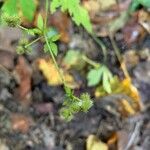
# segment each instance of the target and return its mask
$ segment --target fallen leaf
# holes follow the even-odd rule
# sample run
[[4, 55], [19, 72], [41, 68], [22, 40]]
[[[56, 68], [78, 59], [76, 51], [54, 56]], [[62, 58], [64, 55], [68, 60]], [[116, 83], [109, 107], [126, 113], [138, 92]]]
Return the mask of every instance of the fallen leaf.
[[23, 104], [28, 105], [30, 103], [31, 97], [30, 98], [31, 94], [30, 96], [31, 92], [30, 94], [31, 90], [31, 76], [32, 74], [31, 69], [27, 63], [23, 56], [21, 56], [18, 58], [18, 62], [15, 68], [15, 73], [18, 78], [19, 86], [16, 93], [19, 98], [19, 99]]
[[86, 141], [86, 150], [108, 150], [108, 148], [107, 144], [106, 144], [98, 139], [95, 135], [89, 135]]
[[124, 112], [124, 116], [126, 116], [126, 117], [130, 115], [134, 115], [136, 113], [134, 109], [130, 103], [125, 99], [122, 99], [121, 102], [122, 105], [124, 110], [121, 112]]
[[[49, 60], [43, 59], [39, 59], [38, 62], [38, 66], [40, 71], [42, 71], [42, 72], [48, 83], [48, 84], [53, 86], [62, 85], [63, 83], [61, 79], [60, 75], [57, 70], [53, 62], [51, 61], [53, 60], [47, 59]], [[64, 71], [64, 70], [60, 68], [60, 72], [62, 72], [64, 76], [64, 79], [68, 85], [69, 86], [73, 88], [77, 87], [77, 85], [74, 80], [73, 76], [72, 76], [68, 73]]]
[[110, 146], [116, 143], [118, 138], [116, 133], [113, 133], [109, 139], [107, 140], [107, 144]]
[[127, 46], [129, 46], [134, 43], [137, 42], [143, 41], [141, 40], [145, 37], [146, 33], [145, 29], [139, 24], [138, 19], [138, 15], [139, 15], [138, 13], [134, 13], [130, 19], [127, 23], [122, 30], [125, 42], [129, 45]]
[[69, 31], [71, 26], [71, 22], [68, 16], [66, 15], [68, 14], [63, 13], [59, 11], [57, 12], [52, 15], [51, 16], [49, 20], [50, 20], [50, 22], [51, 26], [52, 26], [56, 27], [60, 34], [61, 35], [60, 40], [65, 43], [68, 43], [70, 39]]
[[[132, 102], [131, 104], [123, 100], [121, 103], [122, 106], [125, 106], [123, 107], [126, 113], [130, 115], [130, 114], [134, 114], [134, 112], [136, 112], [140, 110], [141, 103], [140, 101], [140, 97], [139, 93], [137, 89], [132, 83], [132, 82], [130, 78], [125, 78], [125, 79], [121, 81], [117, 78], [119, 77], [114, 77], [114, 78], [111, 82], [112, 95], [113, 94], [124, 94], [131, 98]], [[101, 86], [97, 88], [95, 92], [95, 96], [98, 97], [104, 96], [107, 95], [102, 86]]]
[[12, 129], [17, 132], [27, 133], [29, 131], [29, 127], [33, 124], [33, 120], [29, 117], [25, 115], [19, 114], [11, 114], [11, 121]]
[[8, 51], [4, 50], [0, 50], [0, 64], [7, 68], [8, 69], [12, 70], [14, 67], [14, 54]]
[[149, 12], [142, 9], [142, 10], [139, 11], [138, 17], [138, 21], [149, 34], [150, 34], [150, 13]]

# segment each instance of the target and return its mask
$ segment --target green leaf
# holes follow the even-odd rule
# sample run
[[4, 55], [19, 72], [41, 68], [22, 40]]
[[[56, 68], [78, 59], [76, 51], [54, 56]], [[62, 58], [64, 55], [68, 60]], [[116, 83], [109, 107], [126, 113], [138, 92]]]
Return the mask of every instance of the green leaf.
[[76, 64], [76, 63], [80, 57], [81, 55], [81, 53], [77, 50], [68, 50], [66, 55], [64, 59], [64, 62], [69, 65], [73, 65]]
[[47, 36], [49, 40], [50, 38], [50, 41], [52, 37], [58, 35], [58, 33], [55, 28], [49, 28], [47, 32]]
[[80, 5], [80, 0], [52, 0], [50, 7], [51, 12], [53, 13], [57, 10], [56, 9], [60, 7], [62, 11], [68, 11], [73, 20], [78, 26], [81, 25], [90, 33], [92, 32], [92, 27], [88, 13], [86, 9]]
[[[52, 52], [56, 57], [58, 53], [58, 48], [56, 44], [52, 42], [49, 42], [50, 47]], [[48, 46], [47, 45], [46, 43], [44, 46], [44, 52], [46, 53], [50, 51]]]
[[[137, 0], [140, 4], [147, 8], [150, 8], [150, 0]], [[135, 1], [136, 0], [134, 0], [134, 1]]]
[[111, 86], [106, 74], [104, 74], [103, 77], [103, 83], [102, 81], [103, 85], [103, 89], [104, 88], [106, 92], [110, 94], [111, 92]]
[[52, 36], [51, 40], [54, 42], [58, 40], [59, 40], [60, 36], [60, 34], [55, 34], [57, 35]]
[[18, 14], [19, 16], [20, 12], [21, 11], [23, 15], [28, 21], [32, 21], [34, 17], [34, 14], [36, 9], [36, 5], [34, 1], [35, 0], [6, 0], [2, 8], [2, 10], [3, 12], [8, 14], [10, 15], [14, 15]]
[[49, 50], [48, 46], [46, 45], [48, 44], [44, 44], [44, 51], [46, 54]]
[[60, 0], [53, 0], [50, 5], [50, 10], [53, 14], [55, 12], [57, 8], [61, 6], [61, 4]]
[[146, 9], [150, 8], [150, 0], [132, 0], [131, 4], [128, 10], [131, 14], [132, 13], [137, 10], [140, 6], [141, 5], [146, 8], [148, 8]]
[[37, 26], [42, 32], [44, 28], [44, 21], [42, 16], [41, 15], [40, 13], [38, 16], [37, 22]]
[[34, 29], [29, 29], [28, 28], [27, 33], [34, 36], [36, 34], [41, 35], [39, 34], [43, 34], [40, 32], [42, 31], [37, 28], [32, 28]]
[[103, 69], [101, 68], [97, 68], [99, 69], [91, 69], [88, 74], [87, 77], [88, 82], [88, 86], [94, 86], [98, 84], [100, 82], [103, 71]]
[[17, 4], [17, 0], [8, 0], [3, 4], [2, 11], [3, 11], [8, 14], [11, 15], [17, 14], [18, 13]]
[[107, 67], [105, 67], [103, 73], [103, 77], [102, 82], [104, 90], [105, 89], [107, 93], [111, 93], [112, 89], [111, 91], [111, 83], [110, 82], [112, 78], [112, 76], [110, 72]]
[[51, 41], [50, 46], [52, 51], [55, 56], [57, 56], [58, 52], [58, 48], [56, 44], [52, 42]]
[[36, 6], [34, 0], [20, 0], [20, 6], [23, 14], [25, 18], [26, 17], [27, 20], [28, 18], [28, 21], [32, 21], [34, 17], [35, 9], [36, 11]]

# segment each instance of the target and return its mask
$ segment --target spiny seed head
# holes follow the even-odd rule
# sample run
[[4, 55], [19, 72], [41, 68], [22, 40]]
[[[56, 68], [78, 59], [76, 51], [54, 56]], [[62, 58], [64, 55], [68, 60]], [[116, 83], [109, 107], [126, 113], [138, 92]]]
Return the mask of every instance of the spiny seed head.
[[19, 41], [17, 49], [16, 49], [18, 54], [30, 53], [32, 51], [31, 47], [26, 47], [27, 43], [28, 45], [29, 43], [28, 39], [24, 38]]
[[20, 24], [20, 20], [19, 16], [15, 15], [11, 16], [5, 13], [3, 15], [2, 13], [2, 18], [5, 23], [10, 27], [15, 27]]

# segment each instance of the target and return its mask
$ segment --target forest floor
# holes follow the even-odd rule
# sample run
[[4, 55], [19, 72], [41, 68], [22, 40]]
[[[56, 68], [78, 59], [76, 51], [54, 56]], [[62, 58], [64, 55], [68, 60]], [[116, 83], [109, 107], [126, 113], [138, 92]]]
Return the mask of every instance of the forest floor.
[[[0, 150], [85, 150], [98, 150], [98, 148], [87, 148], [91, 141], [99, 146], [103, 150], [149, 150], [150, 146], [150, 60], [150, 35], [139, 28], [134, 15], [122, 29], [115, 33], [115, 40], [125, 61], [125, 64], [132, 80], [122, 92], [109, 94], [102, 96], [97, 96], [98, 91], [98, 87], [88, 87], [85, 73], [90, 67], [86, 64], [83, 68], [79, 69], [81, 65], [77, 63], [76, 66], [70, 69], [66, 69], [63, 60], [67, 50], [76, 50], [84, 53], [87, 57], [101, 64], [103, 56], [101, 49], [89, 34], [83, 30], [76, 27], [71, 21], [69, 17], [65, 14], [59, 12], [54, 15], [50, 16], [49, 23], [56, 27], [64, 35], [60, 42], [58, 42], [59, 48], [59, 54], [57, 58], [59, 64], [74, 80], [72, 84], [76, 95], [80, 95], [81, 92], [88, 92], [92, 97], [94, 104], [90, 110], [86, 113], [79, 113], [75, 115], [73, 119], [69, 122], [64, 121], [59, 115], [59, 111], [62, 105], [65, 95], [63, 87], [61, 84], [56, 85], [48, 83], [44, 74], [39, 68], [40, 62], [52, 63], [49, 59], [49, 55], [44, 53], [42, 41], [38, 42], [32, 46], [33, 51], [28, 54], [18, 55], [16, 52], [16, 45], [22, 36], [22, 32], [18, 29], [10, 28], [4, 28], [0, 27]], [[107, 48], [107, 59], [106, 63], [109, 69], [123, 81], [124, 76], [119, 63], [116, 57], [109, 37], [103, 29], [99, 29], [104, 18], [100, 18], [92, 17], [93, 25], [99, 39], [103, 41]], [[139, 96], [138, 101], [133, 101], [134, 90], [129, 93], [125, 91], [129, 89], [136, 89]], [[56, 75], [55, 69], [49, 71], [51, 77]], [[134, 108], [134, 103], [138, 104], [138, 108]], [[140, 36], [134, 37], [136, 31]], [[62, 20], [64, 23], [62, 27]], [[120, 82], [120, 85], [124, 83]]]

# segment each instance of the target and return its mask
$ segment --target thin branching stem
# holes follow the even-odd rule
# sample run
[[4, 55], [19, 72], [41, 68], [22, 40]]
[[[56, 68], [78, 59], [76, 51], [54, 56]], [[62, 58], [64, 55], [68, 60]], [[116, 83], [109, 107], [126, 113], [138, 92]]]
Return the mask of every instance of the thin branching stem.
[[45, 24], [44, 35], [45, 41], [47, 45], [50, 52], [50, 54], [54, 63], [55, 66], [58, 72], [62, 82], [65, 87], [66, 87], [66, 85], [63, 73], [61, 71], [56, 61], [54, 54], [53, 54], [51, 46], [50, 46], [46, 32], [46, 30], [45, 30], [47, 27], [47, 22], [48, 14], [48, 10], [49, 0], [46, 0], [46, 13]]
[[54, 63], [55, 66], [57, 70], [62, 81], [64, 86], [66, 86], [65, 80], [63, 75], [57, 63], [54, 55], [52, 51], [52, 49], [48, 41], [48, 39], [45, 33], [44, 36], [44, 37], [47, 45], [50, 52], [50, 54]]
[[25, 31], [28, 31], [28, 29], [20, 25], [18, 25], [16, 26]]
[[95, 68], [99, 68], [100, 66], [100, 65], [87, 57], [88, 56], [83, 55], [82, 58], [83, 60]]
[[121, 55], [120, 50], [116, 44], [116, 43], [113, 36], [110, 34], [109, 36], [114, 50], [118, 60], [121, 66], [121, 68], [126, 78], [130, 78], [130, 76], [126, 67], [125, 63], [123, 63], [123, 59]]
[[37, 38], [36, 39], [29, 43], [30, 44], [25, 45], [25, 49], [26, 48], [32, 45], [37, 42], [44, 37], [42, 36]]
[[48, 14], [49, 2], [49, 1], [50, 0], [46, 0], [45, 11], [46, 9], [45, 23], [44, 21], [45, 30], [47, 26]]
[[106, 62], [107, 58], [107, 49], [105, 45], [101, 40], [97, 38], [95, 34], [90, 34], [93, 39], [101, 48], [103, 53], [104, 59], [103, 58], [104, 62]]

